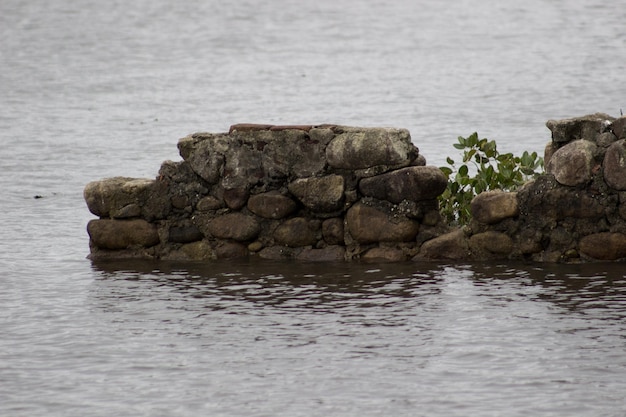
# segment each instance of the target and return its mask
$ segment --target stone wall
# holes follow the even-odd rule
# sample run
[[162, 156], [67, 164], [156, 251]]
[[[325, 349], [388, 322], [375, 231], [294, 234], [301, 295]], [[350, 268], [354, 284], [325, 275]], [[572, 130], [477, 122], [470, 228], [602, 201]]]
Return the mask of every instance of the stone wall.
[[436, 199], [446, 187], [446, 178], [438, 168], [427, 165], [405, 129], [348, 127], [331, 125], [311, 126], [233, 125], [228, 133], [199, 133], [182, 138], [178, 144], [182, 162], [164, 161], [156, 179], [112, 178], [89, 183], [83, 192], [90, 212], [99, 217], [87, 224], [92, 259], [121, 258], [148, 258], [178, 260], [206, 260], [252, 256], [268, 259], [295, 259], [309, 261], [362, 260], [474, 260], [517, 259], [559, 262], [626, 259], [626, 119], [596, 114], [577, 118], [546, 122], [553, 136], [545, 151], [546, 173], [514, 192], [488, 191], [477, 196], [471, 204], [473, 219], [468, 226], [454, 229], [442, 223]]
[[502, 258], [554, 262], [574, 262], [604, 260], [625, 260], [626, 254], [626, 116], [617, 119], [605, 114], [595, 114], [577, 118], [548, 121], [546, 125], [552, 133], [552, 140], [546, 147], [544, 160], [547, 172], [521, 187], [517, 192], [488, 191], [477, 196], [471, 203], [472, 221], [468, 226], [428, 241], [421, 248], [419, 257], [427, 259], [462, 259], [485, 260]]
[[84, 194], [89, 210], [99, 218], [88, 223], [92, 259], [132, 257], [178, 260], [204, 260], [253, 256], [270, 259], [294, 259], [315, 261], [365, 259], [407, 260], [417, 255], [421, 243], [446, 231], [438, 212], [437, 198], [446, 187], [446, 178], [438, 168], [426, 165], [407, 130], [386, 128], [360, 128], [330, 125], [318, 126], [279, 126], [241, 124], [232, 126], [227, 134], [198, 133], [180, 139], [178, 147], [183, 160], [179, 162], [164, 161], [156, 179], [141, 179], [118, 177], [89, 183], [85, 188]]

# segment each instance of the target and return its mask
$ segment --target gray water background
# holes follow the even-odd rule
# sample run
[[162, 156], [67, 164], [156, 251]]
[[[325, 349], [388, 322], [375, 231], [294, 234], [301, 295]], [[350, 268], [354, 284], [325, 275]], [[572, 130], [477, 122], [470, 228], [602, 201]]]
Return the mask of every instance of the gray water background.
[[542, 151], [550, 136], [544, 121], [602, 111], [617, 116], [626, 103], [626, 9], [620, 2], [527, 0], [520, 1], [270, 1], [75, 1], [1, 0], [0, 11], [0, 415], [5, 416], [469, 416], [626, 416], [626, 274], [623, 265], [429, 264], [320, 264], [221, 262], [211, 265], [132, 262], [95, 264], [86, 259], [89, 241], [84, 226], [92, 218], [81, 197], [86, 182], [116, 175], [154, 178], [163, 159], [178, 160], [177, 139], [195, 131], [222, 132], [235, 122], [330, 124], [406, 127], [430, 164], [440, 165], [457, 151], [451, 146], [458, 136], [474, 132], [497, 141], [500, 152]]

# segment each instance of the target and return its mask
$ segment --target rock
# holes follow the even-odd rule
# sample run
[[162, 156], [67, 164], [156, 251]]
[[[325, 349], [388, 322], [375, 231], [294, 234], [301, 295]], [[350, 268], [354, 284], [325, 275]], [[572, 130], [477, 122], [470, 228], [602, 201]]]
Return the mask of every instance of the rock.
[[296, 259], [301, 261], [314, 262], [330, 262], [341, 261], [345, 260], [345, 247], [334, 245], [332, 246], [328, 246], [324, 248], [318, 249], [308, 248], [304, 248], [300, 253], [296, 255]]
[[219, 199], [213, 196], [207, 196], [200, 199], [195, 207], [199, 211], [206, 211], [217, 210], [224, 207], [224, 203]]
[[142, 219], [125, 220], [101, 219], [99, 220], [91, 220], [87, 226], [87, 230], [93, 244], [98, 248], [116, 250], [126, 249], [134, 246], [149, 247], [159, 244], [159, 238], [156, 226]]
[[608, 186], [618, 191], [622, 191], [626, 190], [626, 140], [619, 140], [608, 147], [604, 158], [603, 169], [604, 178]]
[[182, 246], [180, 250], [182, 252], [191, 260], [213, 260], [217, 259], [214, 249], [205, 241], [196, 241], [198, 242], [189, 243]]
[[626, 235], [619, 233], [602, 232], [586, 236], [581, 239], [579, 243], [580, 253], [588, 257], [599, 260], [615, 260], [623, 258], [626, 258]]
[[344, 223], [342, 218], [331, 218], [323, 221], [322, 226], [322, 235], [325, 242], [329, 245], [344, 245]]
[[412, 144], [409, 132], [405, 129], [377, 128], [364, 129], [360, 128], [338, 128], [342, 133], [336, 135], [326, 148], [326, 158], [330, 167], [341, 169], [364, 169], [379, 166], [384, 166], [392, 168], [406, 167], [418, 156], [418, 149]]
[[546, 167], [546, 172], [553, 174], [558, 182], [563, 185], [570, 186], [574, 186], [587, 183], [591, 180], [594, 157], [597, 147], [594, 143], [583, 139], [571, 142], [557, 150], [552, 156]]
[[246, 205], [248, 198], [249, 194], [248, 190], [244, 188], [245, 189], [228, 189], [224, 190], [223, 195], [224, 201], [229, 208], [233, 210], [238, 210], [242, 208]]
[[[238, 241], [246, 241], [254, 239], [260, 233], [260, 227], [258, 223], [253, 217], [240, 213], [230, 213], [216, 217], [208, 222], [207, 230], [209, 234], [217, 238], [224, 239], [232, 239]], [[200, 228], [202, 231], [202, 226], [198, 225]]]
[[513, 251], [513, 240], [506, 234], [494, 231], [488, 231], [472, 235], [469, 239], [469, 247], [474, 259], [484, 260], [489, 259], [505, 258]]
[[274, 260], [281, 260], [294, 259], [304, 250], [301, 247], [297, 248], [292, 248], [284, 246], [271, 246], [262, 249], [258, 254], [261, 259]]
[[303, 204], [313, 212], [322, 213], [327, 213], [334, 212], [342, 208], [345, 188], [345, 182], [343, 176], [339, 175], [329, 175], [318, 178], [315, 177], [298, 179], [290, 183], [288, 186], [289, 191]]
[[470, 207], [472, 218], [477, 221], [486, 224], [493, 224], [510, 217], [516, 217], [519, 213], [519, 209], [517, 199], [517, 193], [513, 192], [493, 191], [479, 193], [472, 201]]
[[399, 216], [395, 217], [376, 208], [360, 203], [356, 203], [347, 211], [347, 224], [349, 232], [353, 239], [360, 243], [389, 242], [405, 242], [414, 240], [419, 230], [419, 223], [403, 216]]
[[231, 141], [228, 135], [223, 134], [197, 133], [178, 140], [178, 146], [179, 152], [181, 156], [190, 166], [194, 172], [210, 184], [216, 184], [220, 179], [220, 175], [225, 163], [225, 155], [231, 146]]
[[406, 256], [402, 250], [397, 248], [380, 247], [376, 247], [368, 250], [361, 256], [361, 260], [367, 262], [398, 262], [407, 260]]
[[249, 255], [248, 250], [246, 246], [240, 243], [234, 242], [220, 242], [215, 249], [215, 254], [218, 259], [229, 259], [246, 257]]
[[432, 199], [438, 197], [445, 189], [447, 185], [447, 178], [439, 168], [428, 166], [413, 166], [396, 170], [384, 174], [362, 179], [359, 183], [359, 190], [363, 195], [368, 196], [398, 204], [404, 200], [417, 201]]
[[626, 139], [626, 116], [623, 116], [613, 121], [609, 127], [610, 131], [615, 135], [616, 139], [620, 140], [621, 139]]
[[140, 208], [140, 203], [150, 191], [155, 181], [154, 180], [123, 177], [114, 177], [88, 183], [83, 190], [84, 198], [91, 213], [100, 217], [112, 217], [128, 207], [134, 205]]
[[188, 225], [184, 226], [174, 226], [169, 229], [169, 235], [168, 239], [170, 242], [181, 243], [188, 243], [200, 240], [204, 237], [201, 231], [194, 225]]
[[418, 254], [412, 259], [417, 260], [466, 260], [470, 258], [470, 252], [468, 239], [462, 229], [458, 229], [427, 241], [423, 243]]
[[302, 217], [299, 217], [287, 220], [278, 226], [274, 232], [273, 236], [276, 243], [283, 246], [297, 247], [315, 245], [318, 239], [318, 235], [320, 227], [320, 222]]
[[268, 219], [282, 219], [293, 213], [297, 207], [296, 203], [290, 198], [281, 194], [277, 191], [271, 191], [265, 193], [257, 194], [250, 197], [247, 204], [247, 208], [253, 213], [261, 217]]
[[581, 139], [595, 140], [596, 135], [605, 131], [610, 124], [615, 119], [607, 114], [597, 113], [581, 117], [558, 120], [548, 120], [546, 125], [552, 133], [552, 141], [560, 144]]

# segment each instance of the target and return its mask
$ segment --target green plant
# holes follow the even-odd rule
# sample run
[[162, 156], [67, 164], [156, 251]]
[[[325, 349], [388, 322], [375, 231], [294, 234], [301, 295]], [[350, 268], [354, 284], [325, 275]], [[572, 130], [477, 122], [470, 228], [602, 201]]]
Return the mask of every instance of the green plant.
[[526, 151], [520, 156], [515, 156], [511, 153], [499, 154], [495, 140], [480, 139], [476, 132], [466, 138], [459, 136], [458, 142], [453, 145], [456, 149], [463, 150], [463, 164], [457, 167], [454, 160], [449, 157], [445, 161], [450, 165], [440, 168], [448, 179], [448, 185], [443, 194], [439, 197], [440, 211], [443, 217], [451, 224], [465, 225], [471, 220], [470, 203], [475, 196], [484, 191], [499, 189], [510, 192], [540, 174], [539, 169], [543, 170], [543, 158], [539, 157], [536, 152], [530, 153]]

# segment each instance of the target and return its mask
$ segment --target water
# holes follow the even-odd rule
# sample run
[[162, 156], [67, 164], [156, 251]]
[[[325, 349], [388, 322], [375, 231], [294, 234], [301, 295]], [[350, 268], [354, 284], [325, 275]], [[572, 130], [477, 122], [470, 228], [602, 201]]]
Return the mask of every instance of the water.
[[87, 221], [92, 218], [82, 199], [82, 187], [91, 180], [118, 175], [153, 178], [164, 159], [178, 160], [176, 139], [194, 131], [225, 132], [232, 123], [329, 123], [407, 128], [430, 164], [441, 165], [452, 154], [455, 137], [476, 132], [497, 141], [501, 152], [541, 151], [549, 136], [544, 121], [602, 111], [616, 116], [625, 104], [626, 37], [624, 8], [595, 1], [554, 2], [545, 0], [486, 2], [317, 1], [308, 3], [280, 0], [265, 4], [249, 1], [153, 1], [65, 2], [2, 0], [0, 8], [0, 415], [291, 416], [417, 415], [434, 416], [623, 416], [626, 412], [626, 279], [621, 265], [429, 264], [308, 264], [257, 262], [194, 264], [137, 263], [93, 264], [88, 259]]

